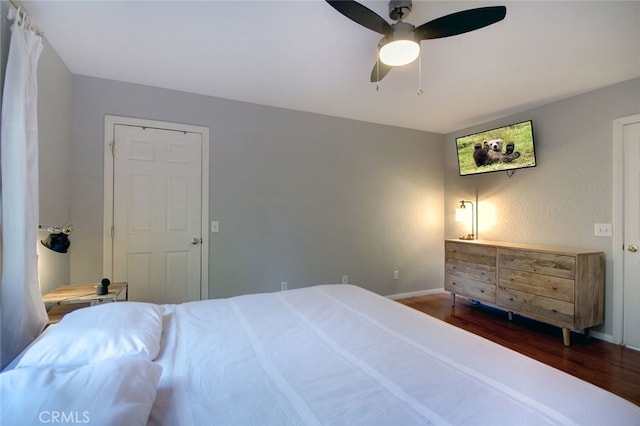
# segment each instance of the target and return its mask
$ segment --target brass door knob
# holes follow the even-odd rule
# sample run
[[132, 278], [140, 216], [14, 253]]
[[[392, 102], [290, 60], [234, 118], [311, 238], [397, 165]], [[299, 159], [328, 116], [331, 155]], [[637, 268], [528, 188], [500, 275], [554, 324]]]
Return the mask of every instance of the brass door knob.
[[628, 251], [633, 252], [637, 252], [638, 250], [638, 246], [635, 244], [633, 244], [628, 246]]
[[193, 237], [191, 240], [191, 244], [196, 245], [201, 243], [201, 239], [196, 237]]

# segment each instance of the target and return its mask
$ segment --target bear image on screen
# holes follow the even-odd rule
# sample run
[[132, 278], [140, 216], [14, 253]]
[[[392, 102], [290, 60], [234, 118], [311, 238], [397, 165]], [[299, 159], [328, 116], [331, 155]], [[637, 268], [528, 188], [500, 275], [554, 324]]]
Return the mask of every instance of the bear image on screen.
[[467, 175], [499, 171], [508, 171], [523, 168], [536, 167], [536, 162], [532, 121], [530, 120], [456, 138], [457, 155], [460, 175]]

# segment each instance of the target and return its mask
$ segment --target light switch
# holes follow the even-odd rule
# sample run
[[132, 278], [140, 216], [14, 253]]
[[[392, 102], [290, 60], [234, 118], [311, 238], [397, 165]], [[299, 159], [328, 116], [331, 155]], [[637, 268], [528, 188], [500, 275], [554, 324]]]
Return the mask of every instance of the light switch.
[[606, 223], [596, 223], [595, 226], [594, 235], [597, 236], [601, 236], [608, 237], [612, 236], [612, 224]]
[[219, 232], [219, 222], [217, 221], [212, 221], [211, 224], [211, 231], [212, 233], [216, 233]]

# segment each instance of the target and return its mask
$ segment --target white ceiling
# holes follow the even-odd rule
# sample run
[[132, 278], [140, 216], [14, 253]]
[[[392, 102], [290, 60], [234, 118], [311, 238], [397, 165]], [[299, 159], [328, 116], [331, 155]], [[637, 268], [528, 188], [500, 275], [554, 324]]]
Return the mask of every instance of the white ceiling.
[[[415, 1], [409, 21], [416, 26], [440, 16], [473, 7], [507, 5], [505, 20], [480, 30], [453, 37], [422, 42], [422, 96], [417, 96], [419, 75], [417, 63], [395, 69], [382, 80], [378, 92], [369, 79], [380, 35], [351, 21], [321, 0], [295, 1], [22, 1], [49, 41], [73, 74], [117, 80], [260, 104], [442, 133], [447, 133], [573, 95], [640, 76], [640, 1], [573, 1]], [[388, 20], [387, 2], [362, 0], [363, 4]]]

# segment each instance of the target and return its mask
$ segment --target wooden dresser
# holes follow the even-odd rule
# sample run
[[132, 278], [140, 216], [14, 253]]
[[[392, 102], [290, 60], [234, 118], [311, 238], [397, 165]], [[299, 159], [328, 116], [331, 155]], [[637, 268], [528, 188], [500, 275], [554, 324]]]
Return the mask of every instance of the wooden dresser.
[[512, 312], [561, 327], [565, 346], [570, 346], [570, 330], [586, 329], [603, 323], [604, 259], [603, 252], [535, 245], [478, 240], [445, 240], [445, 290], [452, 292], [452, 304], [455, 304], [455, 295], [459, 294], [471, 299], [488, 303], [508, 311], [510, 319]]

